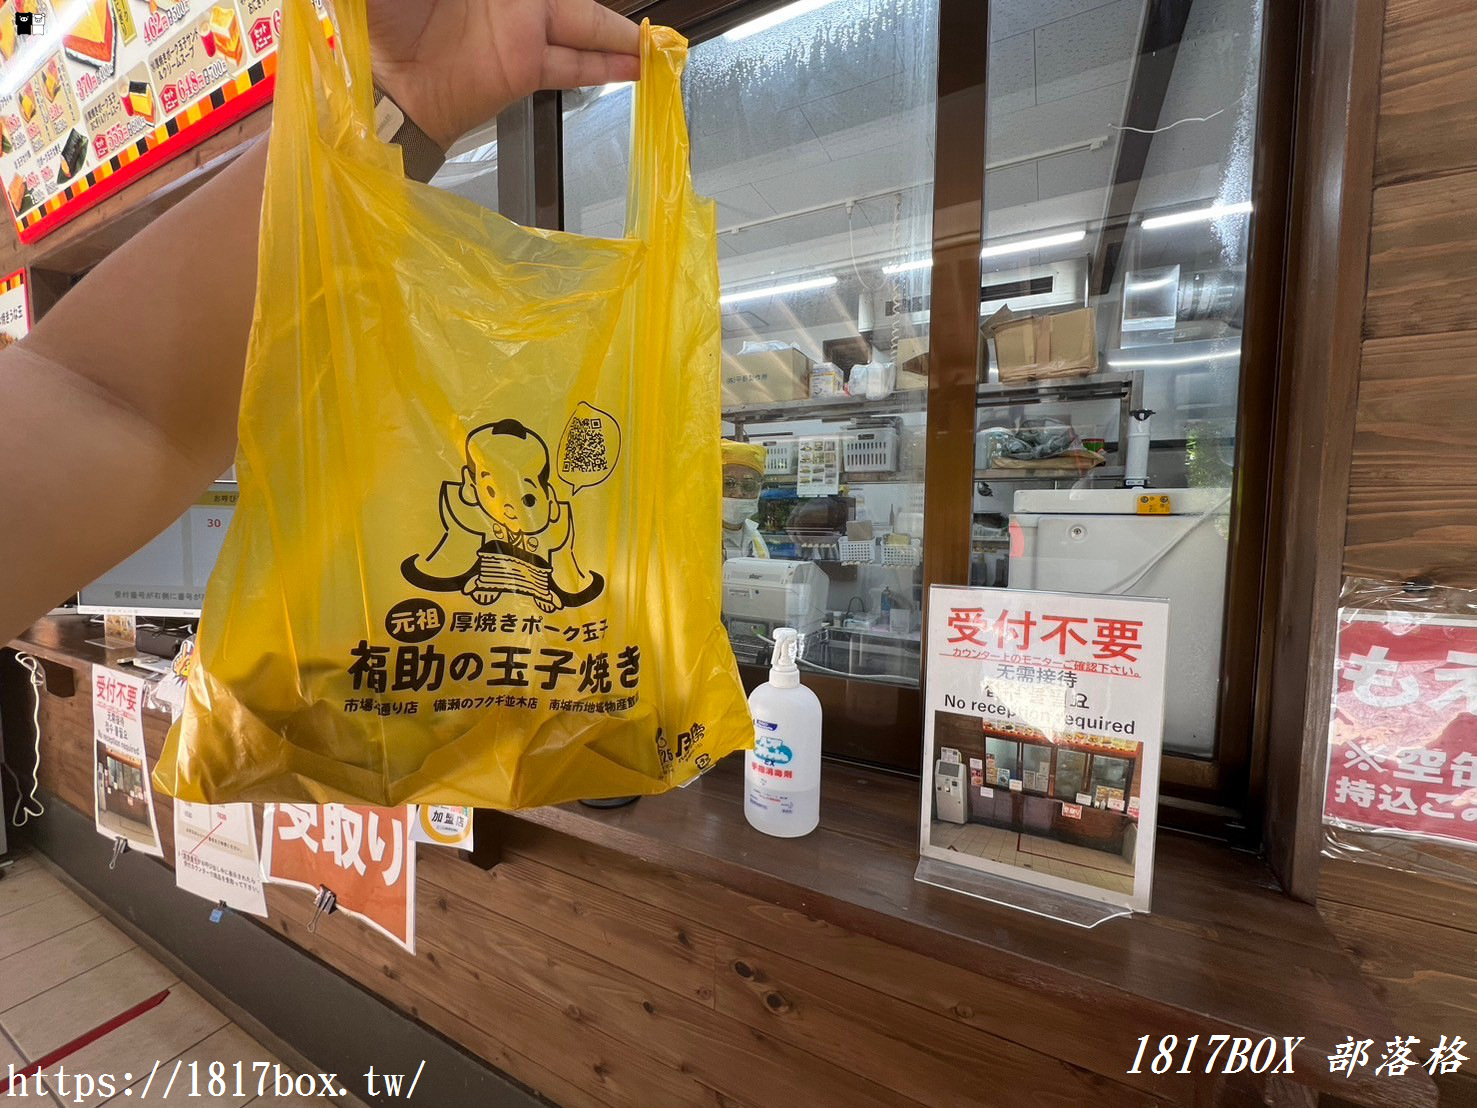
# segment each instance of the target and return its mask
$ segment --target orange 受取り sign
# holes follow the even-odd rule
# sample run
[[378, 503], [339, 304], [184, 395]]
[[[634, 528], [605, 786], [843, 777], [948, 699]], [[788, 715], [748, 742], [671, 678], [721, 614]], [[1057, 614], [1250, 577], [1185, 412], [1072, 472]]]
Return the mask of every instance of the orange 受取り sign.
[[305, 888], [315, 893], [326, 887], [335, 895], [338, 910], [349, 913], [414, 953], [415, 846], [410, 839], [410, 810], [351, 805], [323, 805], [280, 804], [266, 806], [263, 831], [263, 868], [269, 882]]

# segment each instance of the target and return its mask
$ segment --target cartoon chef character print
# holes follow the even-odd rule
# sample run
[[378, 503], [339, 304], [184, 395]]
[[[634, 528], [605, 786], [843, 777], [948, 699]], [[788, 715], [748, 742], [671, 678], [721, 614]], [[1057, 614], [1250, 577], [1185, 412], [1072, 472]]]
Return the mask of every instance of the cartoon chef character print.
[[587, 604], [603, 591], [604, 578], [579, 566], [574, 553], [574, 525], [571, 504], [559, 496], [551, 480], [550, 454], [543, 438], [516, 419], [504, 419], [475, 428], [466, 436], [465, 463], [458, 481], [443, 482], [440, 494], [441, 539], [423, 560], [413, 555], [402, 563], [402, 573], [411, 584], [432, 591], [461, 591], [479, 605], [492, 606], [508, 593], [528, 596], [545, 612]]

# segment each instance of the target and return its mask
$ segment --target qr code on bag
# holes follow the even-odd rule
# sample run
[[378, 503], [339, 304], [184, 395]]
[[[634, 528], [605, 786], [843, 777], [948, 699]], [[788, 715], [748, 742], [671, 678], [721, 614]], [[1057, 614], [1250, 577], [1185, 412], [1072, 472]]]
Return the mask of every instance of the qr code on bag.
[[565, 445], [562, 469], [567, 472], [584, 473], [603, 472], [608, 468], [604, 427], [601, 418], [575, 418], [570, 421]]

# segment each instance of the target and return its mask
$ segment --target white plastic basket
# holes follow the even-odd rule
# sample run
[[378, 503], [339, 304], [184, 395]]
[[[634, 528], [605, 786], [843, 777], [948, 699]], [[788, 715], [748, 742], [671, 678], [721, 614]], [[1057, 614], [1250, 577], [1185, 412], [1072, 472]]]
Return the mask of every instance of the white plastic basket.
[[764, 472], [766, 476], [787, 476], [796, 474], [798, 457], [797, 440], [792, 437], [758, 438], [751, 441], [763, 446], [766, 451]]
[[886, 566], [896, 566], [915, 567], [921, 564], [922, 556], [922, 548], [920, 544], [913, 543], [908, 545], [882, 545], [882, 564]]
[[856, 429], [845, 433], [842, 444], [844, 469], [849, 473], [895, 472], [897, 468], [898, 434], [895, 428], [887, 427]]
[[844, 564], [873, 563], [876, 557], [876, 542], [871, 540], [863, 541], [844, 539], [839, 542], [838, 559]]

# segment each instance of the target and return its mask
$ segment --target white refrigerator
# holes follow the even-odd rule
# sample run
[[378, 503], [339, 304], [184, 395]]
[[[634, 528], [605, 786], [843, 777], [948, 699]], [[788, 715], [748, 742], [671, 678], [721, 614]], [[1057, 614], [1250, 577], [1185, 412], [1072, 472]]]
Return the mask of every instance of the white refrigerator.
[[[1011, 588], [1166, 598], [1170, 601], [1169, 640], [1164, 738], [1165, 750], [1204, 757], [1213, 754], [1219, 689], [1231, 491], [1223, 488], [1197, 489], [1079, 489], [1023, 490], [1014, 494], [1008, 583]], [[1169, 496], [1168, 514], [1141, 514], [1140, 496]]]

